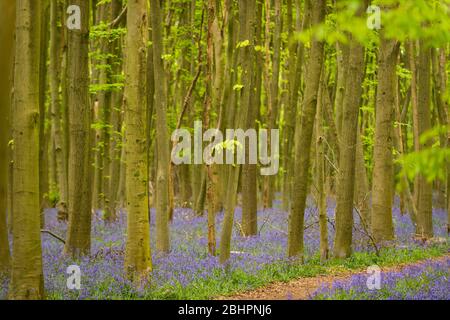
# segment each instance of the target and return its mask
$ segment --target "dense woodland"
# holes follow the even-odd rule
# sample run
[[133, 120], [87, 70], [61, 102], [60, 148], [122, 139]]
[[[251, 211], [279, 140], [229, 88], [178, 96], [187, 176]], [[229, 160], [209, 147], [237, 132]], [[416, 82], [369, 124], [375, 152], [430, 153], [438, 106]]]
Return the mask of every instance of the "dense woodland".
[[[258, 237], [264, 225], [260, 211], [275, 209], [289, 214], [283, 232], [285, 256], [300, 265], [307, 260], [304, 241], [311, 229], [304, 216], [313, 207], [321, 262], [352, 257], [356, 231], [363, 234], [370, 250], [380, 251], [396, 242], [394, 210], [398, 209], [414, 227], [409, 236], [424, 243], [446, 241], [450, 206], [450, 91], [447, 85], [450, 68], [450, 0], [15, 0], [13, 0], [0, 0], [0, 272], [7, 278], [9, 299], [37, 299], [46, 298], [43, 255], [43, 237], [62, 244], [60, 255], [75, 262], [94, 256], [92, 231], [99, 220], [111, 229], [126, 217], [121, 268], [125, 278], [137, 285], [144, 279], [151, 279], [154, 255], [169, 255], [174, 251], [172, 226], [177, 220], [176, 209], [185, 208], [204, 223], [204, 250], [222, 265], [233, 264], [234, 232], [245, 238]], [[173, 164], [172, 150], [179, 142], [170, 138], [175, 129], [194, 131], [194, 121], [202, 121], [203, 132], [210, 128], [279, 129], [278, 174], [260, 175], [261, 164]], [[447, 229], [444, 235], [434, 233], [433, 209], [445, 210]], [[64, 226], [64, 235], [48, 228], [46, 223], [48, 208], [56, 208], [58, 225]], [[233, 143], [224, 143], [222, 149], [237, 149]], [[222, 152], [214, 147], [210, 155]]]

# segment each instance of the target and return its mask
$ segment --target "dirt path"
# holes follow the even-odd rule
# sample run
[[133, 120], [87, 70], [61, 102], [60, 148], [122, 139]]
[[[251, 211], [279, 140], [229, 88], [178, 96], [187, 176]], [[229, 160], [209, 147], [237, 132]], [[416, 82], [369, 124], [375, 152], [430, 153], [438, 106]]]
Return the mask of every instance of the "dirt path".
[[[219, 300], [283, 300], [289, 299], [298, 300], [304, 300], [309, 298], [311, 294], [323, 284], [331, 285], [332, 281], [349, 279], [356, 274], [366, 273], [365, 269], [363, 270], [355, 270], [342, 272], [307, 278], [301, 278], [289, 281], [290, 282], [275, 282], [264, 287], [249, 291], [244, 292], [230, 296], [224, 296], [216, 298]], [[382, 272], [387, 272], [398, 271], [408, 266], [417, 265], [424, 263], [430, 259], [426, 259], [414, 263], [385, 267], [381, 267]], [[441, 261], [450, 257], [448, 253], [447, 255], [431, 259], [434, 261]]]

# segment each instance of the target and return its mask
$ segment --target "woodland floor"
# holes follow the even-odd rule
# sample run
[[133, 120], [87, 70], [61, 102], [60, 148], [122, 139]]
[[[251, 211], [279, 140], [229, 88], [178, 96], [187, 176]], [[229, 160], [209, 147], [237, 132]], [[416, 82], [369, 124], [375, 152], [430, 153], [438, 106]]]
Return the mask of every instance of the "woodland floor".
[[[310, 299], [315, 291], [325, 285], [330, 288], [335, 281], [350, 281], [353, 275], [367, 275], [366, 270], [360, 269], [358, 270], [337, 270], [329, 274], [312, 277], [300, 278], [286, 282], [275, 282], [257, 289], [246, 291], [241, 293], [228, 296], [223, 296], [216, 298], [219, 300], [285, 300], [305, 300]], [[443, 262], [450, 258], [450, 254], [447, 253], [446, 255], [439, 257], [428, 259], [413, 263], [405, 263], [394, 266], [385, 266], [380, 268], [383, 273], [394, 272], [402, 272], [405, 268], [413, 266], [421, 266], [430, 261], [437, 262]]]
[[[187, 300], [227, 298], [236, 299], [305, 299], [314, 293], [313, 299], [327, 298], [333, 294], [338, 299], [450, 299], [450, 289], [448, 281], [450, 269], [449, 244], [447, 230], [447, 212], [442, 209], [433, 209], [434, 235], [445, 242], [425, 243], [413, 239], [414, 228], [408, 215], [402, 215], [396, 206], [393, 211], [396, 240], [381, 248], [378, 255], [365, 235], [360, 230], [358, 216], [354, 221], [353, 254], [349, 259], [341, 260], [331, 259], [324, 263], [320, 262], [319, 251], [319, 230], [317, 222], [317, 208], [311, 204], [305, 212], [305, 223], [308, 227], [305, 236], [305, 264], [299, 264], [286, 257], [288, 213], [280, 209], [278, 201], [275, 208], [258, 211], [258, 236], [242, 237], [237, 224], [233, 227], [232, 254], [228, 265], [222, 265], [216, 256], [207, 254], [207, 216], [197, 216], [190, 208], [176, 208], [171, 226], [171, 251], [168, 255], [152, 251], [153, 270], [150, 276], [137, 286], [126, 278], [123, 271], [126, 236], [126, 215], [121, 213], [116, 223], [106, 223], [100, 211], [93, 218], [91, 255], [75, 260], [63, 255], [63, 242], [45, 233], [42, 234], [43, 265], [47, 298], [59, 300], [112, 299]], [[366, 280], [366, 267], [377, 264], [383, 270], [394, 270], [403, 264], [413, 265], [426, 260], [431, 262], [425, 267], [382, 275], [382, 290], [367, 292]], [[67, 224], [57, 220], [57, 211], [49, 208], [46, 212], [46, 229], [65, 239]], [[81, 270], [81, 290], [67, 290], [67, 267], [71, 265], [78, 265]], [[333, 247], [334, 231], [334, 202], [330, 200], [327, 207], [329, 246]], [[152, 249], [155, 245], [155, 210], [152, 209], [150, 232]], [[8, 278], [0, 279], [0, 300], [8, 295]], [[332, 283], [337, 292], [315, 292], [323, 283]], [[223, 217], [222, 212], [216, 216], [217, 234], [220, 235]], [[241, 221], [241, 210], [238, 206], [235, 213], [235, 222]], [[446, 256], [447, 260], [438, 264], [433, 264], [436, 258]], [[335, 283], [350, 278], [350, 283]], [[359, 271], [361, 276], [354, 280]]]

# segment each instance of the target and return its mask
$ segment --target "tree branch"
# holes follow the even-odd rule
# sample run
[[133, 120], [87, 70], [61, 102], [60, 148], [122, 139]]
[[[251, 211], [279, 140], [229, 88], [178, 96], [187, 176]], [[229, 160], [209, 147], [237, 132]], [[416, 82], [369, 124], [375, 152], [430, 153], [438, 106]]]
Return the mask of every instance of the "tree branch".
[[55, 234], [49, 230], [45, 229], [43, 229], [42, 228], [41, 233], [45, 233], [50, 235], [56, 239], [60, 241], [61, 241], [64, 245], [66, 241], [61, 237]]

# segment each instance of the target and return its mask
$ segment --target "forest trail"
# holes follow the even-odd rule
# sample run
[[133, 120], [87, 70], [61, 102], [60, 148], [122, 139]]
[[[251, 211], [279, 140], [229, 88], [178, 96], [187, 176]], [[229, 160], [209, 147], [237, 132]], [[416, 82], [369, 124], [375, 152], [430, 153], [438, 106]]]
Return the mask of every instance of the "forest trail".
[[[329, 287], [335, 280], [349, 280], [354, 275], [366, 273], [366, 269], [354, 270], [338, 271], [331, 274], [322, 275], [314, 277], [306, 277], [300, 278], [286, 282], [275, 282], [263, 287], [228, 296], [222, 296], [217, 298], [217, 300], [288, 300], [306, 300], [323, 284], [327, 284]], [[389, 266], [381, 267], [381, 272], [393, 272], [400, 271], [405, 268], [414, 265], [419, 265], [431, 260], [436, 261], [442, 261], [450, 257], [450, 253], [446, 255], [430, 259], [420, 260], [414, 263], [401, 264], [394, 266]]]

